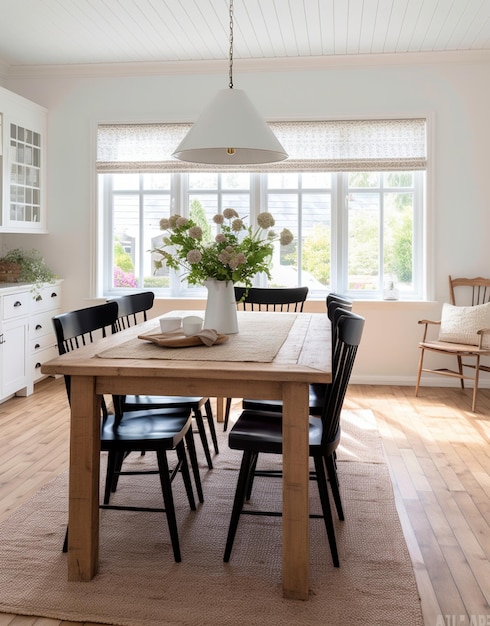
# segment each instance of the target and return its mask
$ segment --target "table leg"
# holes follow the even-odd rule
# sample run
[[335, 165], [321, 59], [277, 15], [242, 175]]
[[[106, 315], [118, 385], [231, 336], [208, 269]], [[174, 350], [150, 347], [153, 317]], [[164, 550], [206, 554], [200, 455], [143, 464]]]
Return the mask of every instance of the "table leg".
[[218, 423], [220, 423], [224, 422], [224, 416], [225, 410], [224, 408], [225, 398], [221, 397], [217, 397], [216, 400], [216, 418]]
[[[95, 379], [91, 377], [71, 376], [71, 419], [70, 442], [69, 503], [68, 538], [68, 581], [89, 581], [96, 575], [98, 567], [99, 524], [99, 478], [100, 456], [100, 397], [95, 395]], [[87, 428], [89, 422], [92, 428]]]
[[308, 422], [308, 384], [291, 382], [283, 385], [283, 596], [289, 598], [307, 600], [309, 588], [309, 503], [308, 490], [309, 486], [308, 473], [308, 435], [309, 431]]

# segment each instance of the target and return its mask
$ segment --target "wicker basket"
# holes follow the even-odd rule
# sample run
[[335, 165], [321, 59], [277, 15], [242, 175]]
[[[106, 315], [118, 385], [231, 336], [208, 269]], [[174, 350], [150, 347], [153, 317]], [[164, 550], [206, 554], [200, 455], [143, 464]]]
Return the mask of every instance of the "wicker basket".
[[21, 270], [20, 265], [16, 263], [6, 262], [0, 262], [0, 283], [13, 283], [18, 282]]

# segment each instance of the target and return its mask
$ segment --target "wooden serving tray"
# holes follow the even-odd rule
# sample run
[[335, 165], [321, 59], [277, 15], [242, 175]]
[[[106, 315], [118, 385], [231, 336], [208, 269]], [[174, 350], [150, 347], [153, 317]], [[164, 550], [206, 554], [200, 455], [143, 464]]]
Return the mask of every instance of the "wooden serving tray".
[[[184, 334], [166, 333], [157, 333], [155, 334], [147, 334], [139, 335], [138, 338], [144, 340], [152, 342], [161, 347], [178, 348], [209, 345], [198, 335], [186, 336]], [[218, 345], [224, 343], [229, 339], [228, 335], [222, 334], [218, 334], [216, 339], [212, 345]]]

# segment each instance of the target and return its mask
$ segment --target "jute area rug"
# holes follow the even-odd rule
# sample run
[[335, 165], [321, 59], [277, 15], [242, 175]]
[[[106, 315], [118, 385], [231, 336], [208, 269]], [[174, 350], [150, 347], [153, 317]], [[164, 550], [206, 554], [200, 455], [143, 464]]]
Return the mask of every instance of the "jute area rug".
[[[240, 454], [229, 450], [219, 424], [220, 454], [215, 457], [213, 470], [202, 467], [205, 501], [196, 512], [189, 511], [180, 475], [174, 483], [183, 563], [174, 563], [163, 513], [101, 511], [99, 574], [89, 583], [67, 582], [66, 559], [61, 550], [67, 515], [67, 473], [60, 475], [0, 525], [0, 612], [132, 626], [300, 625], [349, 624], [415, 626], [423, 623], [413, 570], [396, 511], [390, 479], [374, 417], [370, 411], [344, 412], [342, 445], [337, 458], [346, 520], [335, 524], [341, 565], [337, 570], [332, 564], [322, 519], [311, 520], [310, 597], [308, 602], [284, 600], [281, 593], [281, 518], [242, 516], [229, 565], [222, 560]], [[162, 506], [158, 482], [152, 477], [132, 476], [122, 479], [113, 503], [137, 501], [150, 506]], [[257, 477], [251, 504], [262, 508], [281, 503], [281, 480]], [[131, 463], [138, 465], [153, 463], [152, 455], [135, 456]], [[315, 483], [311, 483], [311, 509], [319, 511]], [[263, 457], [270, 467], [274, 457]]]

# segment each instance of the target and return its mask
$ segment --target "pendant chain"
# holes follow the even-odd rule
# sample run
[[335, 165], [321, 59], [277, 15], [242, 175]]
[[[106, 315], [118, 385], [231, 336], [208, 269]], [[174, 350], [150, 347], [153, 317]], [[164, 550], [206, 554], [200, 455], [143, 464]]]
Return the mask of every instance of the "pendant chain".
[[233, 75], [232, 71], [233, 65], [233, 0], [230, 0], [229, 13], [229, 17], [230, 21], [229, 22], [230, 33], [229, 44], [230, 44], [229, 49], [229, 88], [232, 89], [233, 87]]

